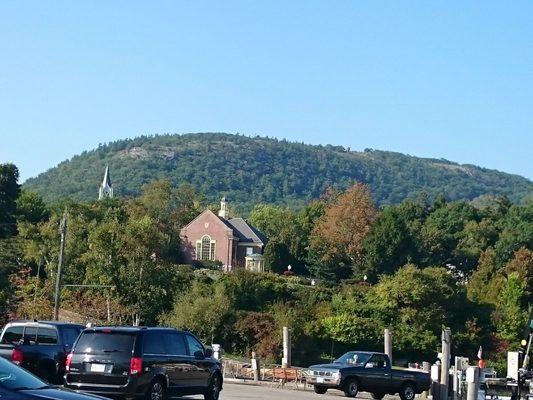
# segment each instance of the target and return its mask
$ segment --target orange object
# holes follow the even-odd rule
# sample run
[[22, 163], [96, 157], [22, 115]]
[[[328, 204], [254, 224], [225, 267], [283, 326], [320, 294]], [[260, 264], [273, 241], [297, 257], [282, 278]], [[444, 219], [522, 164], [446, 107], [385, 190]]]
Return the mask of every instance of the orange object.
[[482, 359], [480, 359], [478, 363], [478, 367], [481, 368], [485, 368], [485, 361]]

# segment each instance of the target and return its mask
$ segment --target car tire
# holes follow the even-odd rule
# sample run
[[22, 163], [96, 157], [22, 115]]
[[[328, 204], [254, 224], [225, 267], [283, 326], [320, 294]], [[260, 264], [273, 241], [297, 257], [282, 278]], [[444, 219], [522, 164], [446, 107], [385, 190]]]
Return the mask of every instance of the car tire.
[[380, 400], [384, 398], [385, 394], [383, 393], [372, 393], [371, 395], [374, 400]]
[[166, 387], [162, 380], [160, 379], [155, 379], [150, 385], [145, 395], [145, 400], [164, 400], [167, 398], [166, 391]]
[[410, 383], [407, 383], [402, 386], [399, 395], [402, 400], [414, 400], [416, 395], [416, 388], [414, 384]]
[[325, 394], [327, 392], [328, 388], [323, 386], [315, 385], [314, 386], [314, 392], [318, 394]]
[[220, 374], [216, 373], [212, 377], [206, 392], [204, 395], [204, 399], [207, 400], [217, 400], [219, 399], [221, 383], [221, 378]]
[[346, 397], [354, 398], [358, 395], [359, 387], [357, 379], [353, 378], [350, 379], [346, 380], [346, 381], [343, 386], [343, 390], [345, 394]]

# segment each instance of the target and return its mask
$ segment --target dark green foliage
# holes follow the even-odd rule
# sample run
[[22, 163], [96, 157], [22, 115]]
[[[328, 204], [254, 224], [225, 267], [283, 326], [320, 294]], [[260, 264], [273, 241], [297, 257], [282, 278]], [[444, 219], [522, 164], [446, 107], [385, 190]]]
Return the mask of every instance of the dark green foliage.
[[341, 146], [314, 146], [274, 139], [215, 133], [149, 136], [114, 142], [77, 156], [26, 182], [25, 186], [39, 193], [48, 201], [56, 201], [66, 197], [86, 201], [95, 199], [106, 164], [110, 165], [115, 193], [122, 197], [133, 197], [139, 194], [143, 185], [155, 179], [168, 178], [175, 187], [187, 181], [212, 202], [217, 202], [223, 193], [243, 212], [250, 211], [255, 204], [270, 203], [299, 207], [321, 196], [329, 186], [344, 189], [358, 182], [369, 184], [376, 204], [396, 204], [407, 198], [414, 198], [423, 190], [431, 200], [443, 192], [448, 200], [473, 199], [484, 194], [507, 195], [514, 201], [520, 201], [533, 190], [532, 183], [525, 178], [469, 165], [461, 165], [443, 160], [418, 158], [391, 152], [372, 150], [361, 152], [348, 151]]
[[[340, 217], [316, 230], [344, 194], [334, 189], [299, 210], [283, 205], [258, 205], [250, 214], [250, 221], [271, 237], [264, 254], [274, 272], [282, 272], [290, 262], [297, 276], [240, 271], [224, 274], [212, 262], [200, 269], [180, 264], [178, 230], [203, 210], [207, 202], [190, 184], [176, 185], [177, 181], [157, 179], [142, 186], [141, 196], [131, 199], [117, 198], [83, 203], [67, 198], [48, 206], [35, 194], [24, 190], [7, 216], [18, 225], [8, 238], [0, 240], [0, 313], [5, 317], [49, 317], [59, 245], [58, 225], [65, 207], [69, 215], [63, 283], [111, 284], [115, 290], [62, 290], [64, 308], [101, 321], [107, 317], [106, 299], [109, 295], [113, 324], [131, 323], [137, 314], [148, 324], [164, 324], [193, 330], [207, 342], [221, 343], [226, 351], [248, 357], [252, 349], [271, 361], [280, 363], [282, 326], [292, 328], [294, 364], [304, 366], [354, 348], [381, 350], [384, 327], [393, 329], [395, 359], [434, 360], [442, 326], [452, 327], [454, 354], [474, 356], [481, 343], [490, 359], [506, 356], [502, 350], [516, 345], [533, 292], [533, 203], [514, 204], [506, 197], [485, 197], [474, 202], [450, 201], [421, 194], [395, 205], [374, 209], [362, 235], [354, 239], [351, 224], [339, 231], [345, 220], [361, 220], [355, 211], [364, 204], [354, 200], [353, 212], [337, 206]], [[328, 153], [332, 157], [358, 157], [333, 147], [318, 148], [268, 140], [216, 135], [204, 140], [213, 152], [234, 142], [251, 151], [259, 142], [265, 149], [292, 148]], [[317, 239], [333, 237], [339, 242], [348, 237], [344, 247], [338, 246], [327, 264], [313, 249]], [[182, 139], [173, 136], [151, 139], [142, 137], [134, 153], [141, 157], [145, 145]], [[197, 153], [205, 155], [198, 136], [185, 136], [184, 151], [195, 143]], [[130, 142], [123, 147], [113, 144], [94, 152], [105, 162], [107, 151], [124, 151]], [[218, 167], [215, 159], [200, 161]], [[377, 157], [375, 152], [367, 152], [364, 157]], [[361, 282], [363, 271], [371, 279]], [[290, 205], [301, 204], [296, 196]], [[317, 279], [314, 287], [308, 274]], [[323, 250], [335, 247], [331, 241]]]
[[379, 274], [390, 274], [401, 266], [413, 261], [420, 259], [419, 253], [420, 251], [418, 235], [428, 213], [423, 203], [418, 203], [408, 200], [397, 206], [388, 206], [383, 209], [364, 242], [364, 269], [370, 281], [375, 281]]
[[16, 233], [16, 223], [15, 219], [16, 213], [16, 199], [19, 197], [20, 187], [18, 183], [19, 173], [18, 168], [12, 164], [0, 164], [0, 239], [8, 237]]
[[17, 221], [35, 224], [42, 222], [48, 219], [50, 215], [49, 211], [41, 196], [36, 193], [26, 190], [22, 190], [16, 202], [17, 214]]

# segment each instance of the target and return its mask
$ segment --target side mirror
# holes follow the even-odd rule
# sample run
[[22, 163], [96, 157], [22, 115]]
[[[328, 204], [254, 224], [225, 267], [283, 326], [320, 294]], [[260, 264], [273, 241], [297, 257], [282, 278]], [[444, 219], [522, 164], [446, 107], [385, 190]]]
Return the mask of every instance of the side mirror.
[[213, 350], [210, 348], [206, 348], [204, 354], [205, 358], [211, 358], [213, 355]]
[[201, 359], [205, 358], [204, 353], [200, 350], [199, 350], [195, 352], [194, 353], [193, 355], [195, 359]]
[[368, 362], [365, 366], [365, 368], [374, 368], [374, 364], [370, 362]]

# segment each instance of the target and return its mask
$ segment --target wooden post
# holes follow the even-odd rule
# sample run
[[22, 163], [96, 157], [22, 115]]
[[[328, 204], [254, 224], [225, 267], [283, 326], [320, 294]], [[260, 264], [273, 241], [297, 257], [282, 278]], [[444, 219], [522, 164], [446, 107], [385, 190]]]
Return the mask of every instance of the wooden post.
[[468, 367], [466, 374], [467, 388], [467, 400], [477, 400], [479, 385], [480, 371], [479, 367], [472, 366], [474, 367]]
[[389, 329], [385, 329], [384, 332], [384, 351], [388, 356], [392, 366], [392, 340], [391, 333]]
[[289, 368], [291, 365], [291, 344], [290, 331], [288, 327], [283, 327], [283, 349], [282, 368]]
[[[422, 366], [423, 371], [429, 374], [431, 373], [431, 363], [423, 361]], [[430, 393], [430, 390], [422, 392], [421, 397], [421, 399], [427, 399]]]
[[439, 399], [440, 393], [440, 378], [441, 368], [440, 364], [435, 364], [431, 366], [431, 383], [430, 394], [432, 399], [437, 400], [441, 400]]
[[60, 298], [60, 292], [61, 288], [60, 286], [62, 270], [62, 266], [64, 258], [65, 241], [67, 229], [67, 212], [66, 208], [65, 208], [60, 225], [60, 250], [59, 255], [58, 266], [56, 276], [54, 304], [53, 317], [56, 322], [59, 316]]
[[252, 352], [252, 364], [253, 376], [254, 382], [258, 382], [259, 381], [260, 371], [259, 359], [257, 357], [255, 352]]
[[450, 360], [451, 338], [451, 332], [450, 328], [445, 328], [442, 332], [442, 357], [441, 362], [440, 391], [440, 400], [448, 400], [449, 378]]

